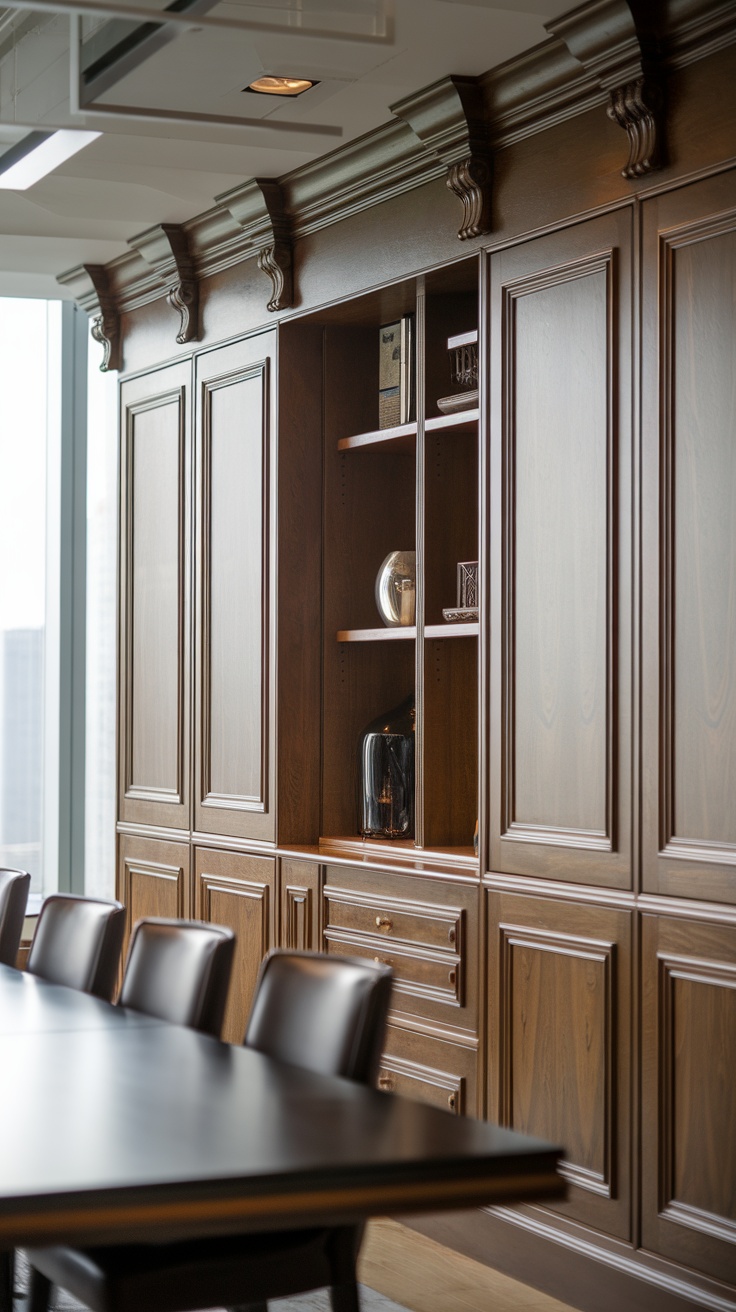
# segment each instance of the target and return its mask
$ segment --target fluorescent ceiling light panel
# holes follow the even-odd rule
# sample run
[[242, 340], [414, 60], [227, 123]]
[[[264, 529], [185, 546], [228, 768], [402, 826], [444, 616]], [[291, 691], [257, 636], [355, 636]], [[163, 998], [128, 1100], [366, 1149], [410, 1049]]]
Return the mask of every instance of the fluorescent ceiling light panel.
[[53, 171], [61, 164], [99, 137], [101, 133], [91, 131], [60, 130], [53, 132], [31, 132], [19, 144], [0, 156], [0, 189], [25, 190]]

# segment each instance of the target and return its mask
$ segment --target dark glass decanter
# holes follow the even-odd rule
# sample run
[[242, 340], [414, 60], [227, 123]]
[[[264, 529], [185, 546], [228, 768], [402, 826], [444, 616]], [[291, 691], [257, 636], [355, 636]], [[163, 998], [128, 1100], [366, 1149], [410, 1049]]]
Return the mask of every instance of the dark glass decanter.
[[415, 745], [415, 711], [414, 698], [411, 694], [401, 705], [372, 721], [363, 732], [359, 741], [358, 770], [358, 830], [362, 836], [394, 839], [414, 837]]

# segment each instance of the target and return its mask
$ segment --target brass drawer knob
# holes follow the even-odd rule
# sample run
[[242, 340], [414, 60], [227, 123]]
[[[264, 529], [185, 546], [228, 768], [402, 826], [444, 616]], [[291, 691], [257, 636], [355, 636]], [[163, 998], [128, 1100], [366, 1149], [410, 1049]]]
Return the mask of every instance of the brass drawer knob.
[[457, 936], [455, 927], [451, 927], [448, 931], [448, 942], [454, 945], [456, 941]]
[[386, 1072], [381, 1072], [378, 1081], [379, 1088], [385, 1091], [392, 1091], [394, 1087], [394, 1081], [392, 1075]]
[[393, 962], [389, 959], [383, 958], [379, 956], [374, 956], [373, 960], [377, 964], [385, 965], [391, 967], [393, 966]]
[[393, 927], [393, 922], [387, 915], [376, 915], [375, 922], [377, 928], [390, 931]]
[[454, 987], [456, 983], [457, 975], [456, 968], [450, 969], [448, 974], [449, 982], [450, 986]]
[[457, 1106], [457, 1100], [455, 1091], [448, 1093], [448, 1098], [447, 1100], [449, 1109], [454, 1112]]

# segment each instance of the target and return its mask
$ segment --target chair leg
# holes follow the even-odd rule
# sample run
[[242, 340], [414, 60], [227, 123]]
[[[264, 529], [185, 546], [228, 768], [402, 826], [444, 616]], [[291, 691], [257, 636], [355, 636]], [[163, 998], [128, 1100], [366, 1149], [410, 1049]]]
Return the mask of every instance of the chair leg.
[[348, 1283], [330, 1286], [330, 1297], [332, 1312], [360, 1312], [360, 1301], [357, 1283], [352, 1281]]
[[48, 1312], [50, 1301], [51, 1283], [42, 1273], [31, 1267], [28, 1305], [27, 1312]]

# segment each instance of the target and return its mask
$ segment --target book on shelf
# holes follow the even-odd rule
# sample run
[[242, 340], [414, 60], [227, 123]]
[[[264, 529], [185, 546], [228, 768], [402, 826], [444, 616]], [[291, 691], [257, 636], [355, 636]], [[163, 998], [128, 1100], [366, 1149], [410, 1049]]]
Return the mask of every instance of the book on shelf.
[[379, 330], [379, 428], [384, 429], [406, 424], [412, 420], [414, 407], [413, 327], [413, 316], [407, 315], [394, 323], [382, 325]]

